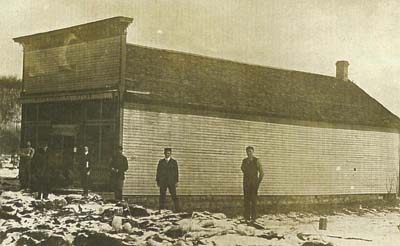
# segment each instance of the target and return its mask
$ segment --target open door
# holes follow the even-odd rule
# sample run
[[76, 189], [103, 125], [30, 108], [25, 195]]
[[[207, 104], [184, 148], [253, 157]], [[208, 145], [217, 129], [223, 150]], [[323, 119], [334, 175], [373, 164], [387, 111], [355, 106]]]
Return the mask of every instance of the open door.
[[52, 129], [51, 138], [51, 144], [50, 148], [52, 155], [52, 164], [54, 168], [54, 187], [68, 187], [72, 185], [80, 178], [76, 176], [75, 166], [75, 158], [76, 160], [75, 151], [77, 130], [75, 125], [53, 125]]

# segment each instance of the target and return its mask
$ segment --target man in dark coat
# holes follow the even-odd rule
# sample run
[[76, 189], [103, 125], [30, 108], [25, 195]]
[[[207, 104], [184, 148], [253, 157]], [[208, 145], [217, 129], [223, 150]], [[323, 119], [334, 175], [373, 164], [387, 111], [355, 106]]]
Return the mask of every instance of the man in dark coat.
[[111, 161], [111, 175], [110, 179], [112, 188], [114, 192], [115, 200], [121, 201], [123, 198], [123, 185], [125, 177], [125, 173], [128, 169], [128, 163], [127, 159], [123, 154], [123, 150], [122, 146], [119, 146], [117, 154], [113, 156], [113, 157]]
[[38, 195], [37, 199], [48, 199], [48, 195], [50, 190], [50, 173], [49, 156], [48, 147], [46, 144], [42, 149], [41, 147], [35, 155], [34, 164], [32, 164], [32, 166], [35, 170], [35, 183], [36, 183], [35, 187], [38, 193]]
[[165, 158], [159, 160], [157, 168], [156, 181], [158, 186], [160, 190], [159, 205], [160, 210], [165, 208], [166, 193], [167, 189], [168, 189], [172, 197], [173, 202], [174, 206], [174, 211], [178, 211], [178, 201], [176, 193], [176, 187], [178, 186], [179, 178], [178, 165], [176, 160], [172, 159], [171, 155], [172, 155], [172, 148], [164, 148], [164, 154]]
[[81, 178], [81, 185], [83, 190], [83, 194], [84, 196], [88, 196], [89, 184], [90, 180], [90, 176], [92, 165], [92, 160], [91, 155], [90, 155], [88, 146], [84, 146], [84, 151], [81, 156], [79, 166]]
[[259, 159], [254, 156], [254, 149], [251, 145], [246, 148], [247, 157], [242, 162], [241, 169], [243, 173], [243, 180], [244, 202], [244, 217], [247, 222], [250, 218], [253, 223], [256, 219], [257, 194], [259, 186], [263, 178], [264, 174], [262, 167], [260, 163]]

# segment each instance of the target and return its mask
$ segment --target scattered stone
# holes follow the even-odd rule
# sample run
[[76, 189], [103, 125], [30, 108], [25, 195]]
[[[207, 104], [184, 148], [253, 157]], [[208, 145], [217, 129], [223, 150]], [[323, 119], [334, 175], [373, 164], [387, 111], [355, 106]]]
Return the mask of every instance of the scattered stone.
[[333, 246], [333, 244], [329, 242], [327, 243], [319, 241], [308, 241], [304, 243], [303, 242], [302, 246]]
[[74, 223], [77, 222], [73, 219], [68, 219], [64, 221], [66, 224]]
[[212, 220], [204, 220], [206, 221], [202, 221], [200, 224], [200, 226], [205, 228], [214, 227], [214, 221]]
[[113, 220], [112, 221], [112, 228], [117, 232], [121, 231], [123, 229], [122, 224], [123, 217], [119, 216], [114, 216]]
[[182, 237], [186, 234], [186, 231], [183, 230], [182, 227], [178, 226], [171, 226], [170, 228], [166, 229], [167, 230], [163, 233], [167, 236], [171, 238], [175, 238], [174, 239]]
[[59, 199], [55, 199], [53, 202], [53, 203], [56, 208], [62, 208], [68, 204], [69, 203], [65, 200], [67, 199], [61, 198]]
[[14, 203], [14, 206], [18, 208], [19, 208], [23, 207], [23, 203], [22, 205], [21, 201], [18, 201]]
[[216, 214], [212, 214], [212, 217], [216, 219], [223, 220], [221, 219], [226, 219], [227, 218], [225, 214], [221, 213], [214, 213]]
[[41, 240], [46, 239], [50, 237], [51, 232], [50, 230], [46, 230], [42, 229], [43, 230], [29, 230], [23, 233], [23, 234], [33, 238], [37, 240]]
[[69, 241], [62, 235], [56, 234], [52, 234], [49, 238], [42, 243], [43, 245], [60, 246], [69, 246], [71, 245]]
[[5, 212], [12, 212], [16, 210], [12, 207], [7, 205], [2, 205], [0, 208], [0, 210], [3, 210]]
[[239, 235], [246, 236], [254, 236], [255, 234], [255, 229], [256, 228], [252, 227], [245, 225], [244, 225], [241, 224], [236, 227], [236, 231]]
[[9, 220], [14, 220], [18, 222], [22, 221], [21, 220], [21, 218], [16, 215], [11, 214], [0, 209], [0, 219]]
[[113, 207], [105, 209], [102, 215], [106, 217], [111, 217], [111, 218], [115, 216], [119, 216], [123, 215], [123, 208], [121, 207]]
[[26, 235], [22, 235], [17, 241], [15, 245], [18, 246], [34, 246], [39, 245], [40, 241], [34, 239]]
[[109, 234], [104, 233], [84, 231], [85, 232], [80, 232], [76, 237], [73, 242], [73, 245], [97, 246], [101, 245], [114, 246], [121, 246], [125, 244], [123, 244], [123, 240], [124, 239], [115, 237]]
[[48, 230], [53, 229], [51, 228], [53, 227], [48, 224], [39, 224], [41, 225], [37, 225], [36, 228], [36, 229], [41, 230]]
[[29, 228], [21, 227], [12, 227], [6, 230], [6, 234], [17, 232], [21, 232], [19, 233], [25, 232], [29, 230]]
[[268, 232], [257, 236], [263, 238], [270, 240], [275, 239], [276, 239], [280, 240], [285, 238], [283, 235], [279, 235], [276, 233], [272, 231], [270, 231]]
[[129, 205], [129, 207], [130, 215], [134, 217], [146, 217], [150, 215], [147, 210], [147, 209], [143, 208], [145, 207], [134, 205]]
[[122, 227], [123, 231], [128, 232], [126, 233], [131, 233], [132, 231], [132, 225], [128, 222], [127, 222], [123, 224]]

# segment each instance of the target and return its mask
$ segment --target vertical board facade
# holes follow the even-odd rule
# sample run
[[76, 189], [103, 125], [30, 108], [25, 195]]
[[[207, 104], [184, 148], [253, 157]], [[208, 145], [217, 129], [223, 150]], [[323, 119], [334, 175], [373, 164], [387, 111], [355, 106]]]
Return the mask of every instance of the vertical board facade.
[[88, 89], [107, 88], [115, 86], [120, 81], [121, 41], [120, 36], [106, 38], [87, 41], [88, 42], [72, 43], [64, 46], [35, 50], [26, 50], [24, 53], [25, 58], [24, 65], [24, 93], [58, 92], [59, 91], [72, 91]]
[[259, 195], [323, 195], [346, 194], [364, 194], [396, 192], [399, 170], [399, 137], [397, 133], [321, 128], [289, 125], [193, 115], [154, 112], [135, 109], [134, 104], [126, 104], [124, 108], [123, 128], [124, 132], [123, 139], [124, 151], [130, 163], [125, 182], [125, 195], [154, 195], [158, 193], [155, 181], [156, 166], [159, 159], [163, 157], [163, 148], [168, 146], [173, 148], [173, 155], [178, 161], [180, 172], [180, 183], [178, 191], [180, 195], [242, 195], [242, 175], [240, 169], [241, 162], [245, 155], [245, 146], [250, 145], [255, 146], [255, 155], [260, 158], [266, 174], [259, 191]]

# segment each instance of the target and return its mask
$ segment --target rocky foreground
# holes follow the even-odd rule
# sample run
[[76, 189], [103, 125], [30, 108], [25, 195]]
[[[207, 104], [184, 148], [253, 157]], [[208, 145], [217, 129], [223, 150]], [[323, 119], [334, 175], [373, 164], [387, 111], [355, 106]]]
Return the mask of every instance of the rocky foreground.
[[85, 198], [80, 195], [50, 195], [49, 200], [35, 200], [30, 193], [13, 192], [7, 191], [0, 194], [0, 245], [55, 245], [59, 246], [74, 245], [105, 245], [109, 246], [118, 245], [146, 245], [150, 246], [167, 245], [299, 245], [332, 245], [322, 241], [314, 240], [310, 235], [300, 234], [294, 240], [286, 241], [284, 236], [276, 233], [258, 223], [249, 226], [238, 219], [231, 219], [220, 213], [199, 212], [187, 213], [173, 213], [167, 210], [159, 211], [150, 210], [140, 206], [109, 202], [103, 200], [100, 196], [92, 194]]

